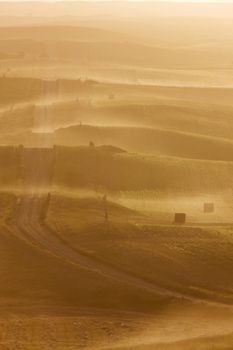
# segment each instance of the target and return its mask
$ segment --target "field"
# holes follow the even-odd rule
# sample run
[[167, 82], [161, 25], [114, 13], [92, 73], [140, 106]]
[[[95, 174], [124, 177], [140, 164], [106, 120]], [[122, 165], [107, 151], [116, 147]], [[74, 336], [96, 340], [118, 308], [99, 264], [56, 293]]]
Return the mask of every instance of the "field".
[[[186, 4], [119, 2], [104, 3], [72, 2], [4, 2], [0, 2], [0, 279], [0, 349], [7, 350], [128, 350], [229, 350], [233, 348], [233, 220], [233, 119], [232, 4]], [[176, 213], [185, 215], [185, 222], [179, 224], [174, 217]]]

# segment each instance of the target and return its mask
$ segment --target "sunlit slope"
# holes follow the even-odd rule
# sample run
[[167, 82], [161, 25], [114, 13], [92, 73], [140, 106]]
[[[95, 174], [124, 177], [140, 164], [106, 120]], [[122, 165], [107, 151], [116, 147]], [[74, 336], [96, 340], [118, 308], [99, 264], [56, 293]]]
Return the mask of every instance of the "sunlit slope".
[[[9, 123], [10, 119], [3, 125], [2, 130], [3, 133], [0, 138], [0, 145], [17, 145], [22, 144], [27, 147], [45, 147], [51, 140], [54, 144], [74, 147], [79, 146], [85, 146], [92, 142], [97, 146], [106, 145], [112, 145], [116, 147], [125, 149], [131, 152], [194, 159], [208, 160], [233, 161], [233, 145], [232, 140], [228, 138], [216, 137], [205, 135], [200, 135], [192, 133], [166, 129], [122, 126], [112, 126], [108, 127], [83, 125], [81, 120], [78, 125], [65, 128], [61, 128], [55, 131], [53, 130], [54, 126], [52, 122], [48, 120], [43, 124], [44, 118], [42, 113], [40, 119], [32, 119], [26, 120], [25, 129], [17, 117], [15, 121], [19, 123], [19, 127], [17, 131], [17, 124]], [[40, 110], [34, 112], [39, 116]], [[56, 122], [60, 124], [65, 123], [65, 121]], [[71, 123], [78, 122], [73, 120]], [[231, 133], [229, 129], [228, 133]]]
[[[184, 88], [119, 84], [111, 84], [85, 80], [47, 80], [27, 78], [9, 78], [7, 74], [0, 79], [0, 92], [1, 96], [0, 113], [0, 128], [1, 134], [0, 143], [5, 144], [20, 142], [11, 138], [8, 143], [6, 135], [20, 133], [32, 130], [37, 131], [51, 131], [63, 127], [74, 126], [81, 123], [95, 126], [104, 126], [154, 128], [158, 128], [193, 134], [207, 135], [216, 137], [232, 139], [233, 132], [232, 125], [232, 90], [216, 88]], [[22, 137], [21, 143], [27, 142], [27, 138]]]
[[[69, 116], [67, 119], [67, 125], [69, 118], [72, 125], [75, 121], [90, 125], [109, 126], [131, 126], [156, 128], [160, 128], [218, 137], [222, 137], [232, 139], [233, 135], [232, 119], [233, 121], [232, 113], [233, 109], [231, 107], [215, 106], [214, 108], [208, 103], [202, 103], [174, 100], [155, 100], [151, 103], [150, 99], [146, 100], [143, 95], [137, 97], [137, 104], [129, 99], [124, 101], [116, 96], [115, 100], [110, 103], [106, 102], [101, 105], [87, 106], [76, 106], [68, 103], [62, 107], [67, 109]], [[62, 121], [59, 117], [63, 110], [59, 111], [59, 108], [51, 108], [50, 113], [51, 125], [53, 119], [55, 124], [55, 112], [60, 123]]]
[[55, 139], [56, 144], [71, 146], [83, 145], [87, 144], [91, 141], [98, 145], [106, 145], [110, 144], [114, 146], [123, 148], [133, 152], [182, 157], [196, 159], [233, 161], [233, 143], [229, 140], [219, 138], [215, 138], [176, 131], [168, 130], [144, 128], [118, 127], [93, 127], [81, 125], [70, 127], [61, 129], [55, 132]]
[[109, 224], [104, 223], [104, 211], [100, 200], [90, 199], [78, 199], [52, 195], [49, 211], [47, 218], [47, 223], [58, 230], [59, 234], [66, 243], [80, 250], [85, 251], [92, 256], [112, 265], [141, 277], [146, 280], [152, 281], [157, 285], [176, 292], [180, 292], [195, 297], [201, 297], [205, 299], [227, 302], [233, 302], [231, 271], [232, 267], [231, 253], [233, 242], [229, 229], [217, 228], [180, 227], [170, 226], [135, 225], [138, 221], [137, 216], [122, 207], [118, 207], [109, 201]]
[[[99, 97], [105, 100], [101, 106], [97, 104], [88, 104], [84, 97], [84, 102], [68, 97], [67, 101], [56, 101], [56, 95], [48, 95], [48, 99], [51, 98], [51, 103], [48, 101], [42, 104], [30, 102], [24, 105], [10, 104], [5, 111], [0, 112], [0, 145], [14, 145], [23, 144], [31, 147], [44, 145], [40, 141], [42, 135], [37, 133], [45, 132], [54, 134], [47, 134], [47, 138], [53, 139], [55, 144], [72, 145], [86, 145], [92, 140], [96, 145], [111, 144], [125, 148], [131, 151], [180, 156], [185, 157], [207, 159], [231, 160], [231, 154], [227, 150], [231, 150], [231, 144], [233, 132], [232, 125], [232, 109], [228, 108], [221, 110], [217, 106], [213, 112], [209, 107], [198, 110], [194, 107], [167, 104], [141, 105], [108, 105], [107, 96]], [[131, 133], [137, 137], [134, 141], [126, 135]], [[84, 87], [81, 95], [89, 94]], [[181, 143], [187, 147], [182, 150]]]
[[191, 103], [179, 101], [156, 101], [152, 104], [152, 98], [145, 99], [143, 94], [136, 97], [138, 104], [132, 103], [130, 96], [126, 97], [124, 102], [121, 96], [117, 96], [112, 100], [97, 88], [96, 95], [93, 92], [93, 101], [89, 104], [88, 97], [88, 90], [80, 93], [80, 98], [75, 99], [71, 96], [64, 97], [64, 100], [59, 100], [59, 94], [48, 96], [52, 99], [45, 100], [43, 104], [30, 102], [24, 106], [20, 106], [13, 104], [9, 106], [7, 110], [1, 113], [0, 118], [0, 128], [2, 136], [6, 133], [22, 132], [28, 129], [49, 131], [53, 131], [61, 127], [73, 126], [80, 123], [95, 126], [118, 126], [155, 128], [159, 128], [217, 137], [232, 139], [233, 134], [232, 119], [232, 107], [227, 107], [223, 108], [218, 106], [213, 107], [209, 104]]

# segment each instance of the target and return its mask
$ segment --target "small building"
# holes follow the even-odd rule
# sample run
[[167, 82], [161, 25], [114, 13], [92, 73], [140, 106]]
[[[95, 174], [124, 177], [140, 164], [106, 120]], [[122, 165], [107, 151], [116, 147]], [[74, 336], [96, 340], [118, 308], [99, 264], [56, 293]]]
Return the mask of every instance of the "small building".
[[185, 224], [186, 220], [186, 214], [184, 213], [175, 213], [174, 223], [177, 224]]
[[204, 213], [213, 213], [214, 211], [214, 203], [210, 202], [206, 203], [204, 203], [203, 209]]

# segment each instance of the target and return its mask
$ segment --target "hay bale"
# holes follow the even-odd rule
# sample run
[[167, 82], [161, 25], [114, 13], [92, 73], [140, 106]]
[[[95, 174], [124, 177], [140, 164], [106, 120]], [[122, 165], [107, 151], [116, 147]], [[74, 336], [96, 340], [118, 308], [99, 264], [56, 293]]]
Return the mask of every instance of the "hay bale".
[[174, 223], [177, 224], [185, 224], [186, 220], [186, 214], [184, 213], [175, 213]]

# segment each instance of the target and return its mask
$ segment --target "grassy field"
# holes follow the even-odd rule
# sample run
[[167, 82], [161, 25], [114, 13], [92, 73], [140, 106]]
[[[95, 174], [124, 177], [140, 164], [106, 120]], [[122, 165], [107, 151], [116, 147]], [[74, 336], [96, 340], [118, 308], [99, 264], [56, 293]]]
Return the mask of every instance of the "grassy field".
[[230, 302], [232, 298], [231, 273], [232, 268], [231, 264], [232, 236], [232, 227], [193, 226], [189, 227], [163, 226], [148, 224], [147, 217], [142, 217], [134, 211], [109, 203], [109, 223], [105, 223], [103, 204], [101, 200], [67, 198], [60, 196], [52, 196], [51, 202], [47, 219], [47, 223], [53, 227], [67, 243], [76, 248], [85, 251], [98, 259], [103, 259], [106, 263], [115, 265], [123, 269], [139, 275], [145, 279], [151, 280], [160, 285], [176, 291], [181, 291], [185, 294]]
[[[154, 191], [158, 194], [183, 195], [216, 194], [223, 192], [230, 192], [233, 186], [232, 179], [233, 168], [232, 167], [232, 162], [205, 160], [197, 160], [172, 157], [166, 157], [141, 154], [129, 153], [119, 148], [110, 146], [92, 147], [67, 147], [57, 146], [50, 151], [54, 159], [53, 172], [53, 185], [55, 188], [78, 189], [89, 189], [92, 191], [127, 192]], [[0, 147], [0, 165], [2, 170], [0, 174], [0, 186], [3, 188], [20, 188], [24, 172], [24, 166], [22, 163], [20, 147]], [[40, 138], [46, 144], [46, 138]], [[34, 150], [35, 155], [39, 153]]]
[[71, 146], [74, 146], [86, 144], [90, 141], [94, 142], [97, 145], [111, 145], [125, 149], [131, 152], [140, 153], [155, 154], [180, 157], [184, 158], [214, 160], [221, 160], [232, 161], [233, 159], [232, 155], [233, 145], [232, 141], [221, 138], [210, 137], [188, 133], [184, 133], [177, 131], [159, 129], [145, 128], [119, 127], [105, 127], [83, 126], [78, 125], [60, 129], [55, 132], [55, 140], [56, 144]]
[[[233, 254], [232, 190], [233, 186], [233, 120], [232, 5], [215, 4], [103, 3], [76, 2], [34, 3], [0, 3], [0, 272], [0, 350], [7, 350], [219, 350], [231, 350], [233, 346]], [[174, 224], [175, 213], [186, 213], [185, 225]], [[204, 213], [204, 203], [214, 203], [214, 212]]]
[[54, 184], [58, 186], [67, 187], [90, 187], [94, 190], [100, 188], [105, 188], [111, 191], [129, 191], [154, 190], [159, 192], [194, 193], [204, 192], [209, 193], [225, 190], [232, 188], [231, 162], [206, 161], [164, 157], [148, 156], [122, 152], [120, 150], [109, 147], [96, 148], [86, 147], [68, 148], [70, 147], [57, 147], [54, 177]]

